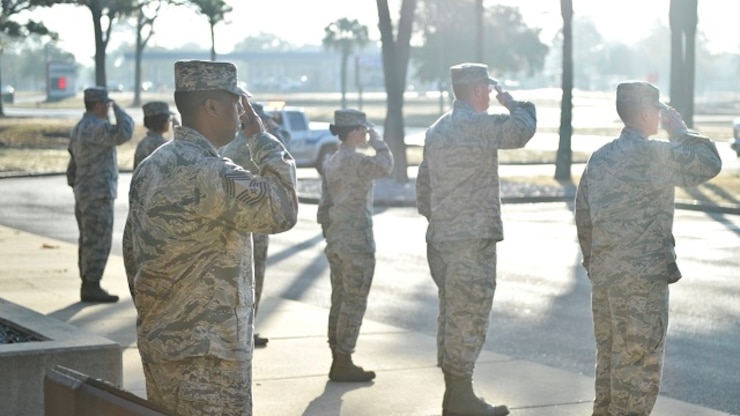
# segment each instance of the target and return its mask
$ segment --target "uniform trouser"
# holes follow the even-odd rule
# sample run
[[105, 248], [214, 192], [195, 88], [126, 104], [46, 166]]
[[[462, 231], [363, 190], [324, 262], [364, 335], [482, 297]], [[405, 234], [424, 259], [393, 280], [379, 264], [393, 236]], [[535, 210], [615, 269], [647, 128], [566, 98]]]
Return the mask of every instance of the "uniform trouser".
[[665, 343], [668, 324], [669, 291], [667, 282], [656, 282], [639, 279], [624, 279], [607, 287], [594, 287], [592, 294], [592, 306], [597, 353], [596, 358], [595, 397], [593, 416], [646, 416], [651, 413], [658, 395], [660, 386]]
[[371, 252], [345, 252], [341, 253], [326, 251], [330, 266], [330, 276], [332, 289], [328, 328], [328, 337], [330, 346], [333, 351], [348, 354], [354, 353], [366, 307], [375, 267], [375, 255]]
[[194, 357], [185, 360], [154, 364], [144, 362], [143, 367], [146, 381], [147, 399], [180, 416], [237, 416], [252, 415], [251, 368], [251, 361], [229, 361], [210, 356]]
[[77, 222], [79, 235], [78, 252], [78, 265], [82, 281], [89, 283], [99, 283], [103, 275], [111, 249], [114, 213], [114, 198], [102, 198], [101, 199], [85, 200], [77, 199], [75, 205], [75, 215]]
[[490, 315], [496, 284], [496, 242], [491, 239], [472, 239], [456, 241], [427, 242], [427, 257], [432, 277], [438, 288], [439, 304], [437, 343], [437, 355], [438, 365], [443, 371], [462, 376], [472, 376], [475, 364], [485, 341], [490, 321]]
[[253, 257], [254, 273], [255, 295], [254, 301], [255, 309], [255, 318], [256, 318], [264, 282], [266, 267], [267, 255], [269, 243], [269, 235], [265, 234], [260, 234], [252, 233], [253, 243]]

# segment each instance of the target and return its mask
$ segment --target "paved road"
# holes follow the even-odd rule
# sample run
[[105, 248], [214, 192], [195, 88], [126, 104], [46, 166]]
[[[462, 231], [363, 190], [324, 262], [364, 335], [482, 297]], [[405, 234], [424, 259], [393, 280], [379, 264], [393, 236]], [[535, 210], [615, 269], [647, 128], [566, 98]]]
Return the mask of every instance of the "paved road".
[[[488, 350], [588, 375], [592, 374], [594, 352], [589, 307], [590, 287], [579, 264], [580, 259], [570, 207], [566, 204], [530, 204], [504, 206], [506, 240], [499, 245], [499, 279], [492, 322], [486, 346]], [[672, 287], [671, 317], [663, 393], [670, 397], [740, 415], [740, 283], [737, 279], [740, 262], [737, 251], [740, 246], [740, 217], [678, 210], [675, 229], [684, 280]], [[428, 276], [423, 237], [425, 221], [409, 208], [378, 209], [375, 219], [378, 264], [368, 309], [370, 319], [428, 334], [436, 333], [437, 293]], [[266, 294], [325, 307], [329, 305], [328, 266], [322, 251], [324, 243], [315, 220], [316, 206], [301, 204], [299, 224], [292, 230], [272, 237]], [[0, 224], [71, 242], [76, 241], [72, 194], [61, 176], [0, 180]], [[116, 229], [114, 252], [120, 253], [121, 232], [127, 208], [125, 197], [130, 176], [122, 174], [116, 210]]]

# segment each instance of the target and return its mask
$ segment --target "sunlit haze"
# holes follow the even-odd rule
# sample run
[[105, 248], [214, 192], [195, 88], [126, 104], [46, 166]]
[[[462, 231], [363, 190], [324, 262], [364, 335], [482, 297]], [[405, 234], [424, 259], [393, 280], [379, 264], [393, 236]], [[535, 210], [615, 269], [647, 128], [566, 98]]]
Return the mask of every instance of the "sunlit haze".
[[[271, 33], [294, 45], [320, 44], [325, 25], [342, 17], [354, 19], [370, 27], [372, 39], [378, 39], [376, 2], [372, 0], [322, 0], [318, 1], [288, 0], [256, 1], [228, 0], [234, 10], [227, 18], [227, 22], [216, 25], [216, 46], [218, 54], [230, 52], [235, 44], [247, 37], [263, 33]], [[575, 17], [590, 17], [605, 38], [629, 42], [638, 40], [647, 33], [659, 22], [668, 26], [669, 0], [624, 0], [616, 2], [585, 0], [573, 0]], [[92, 20], [88, 9], [80, 6], [59, 5], [49, 9], [38, 9], [33, 12], [33, 17], [44, 21], [49, 28], [60, 34], [60, 47], [75, 54], [79, 62], [88, 65], [92, 63], [94, 48]], [[172, 7], [160, 16], [155, 24], [155, 34], [149, 45], [173, 48], [189, 43], [194, 43], [206, 49], [210, 47], [209, 27], [206, 18], [197, 14], [192, 8]], [[715, 52], [737, 52], [740, 48], [740, 40], [733, 34], [734, 22], [740, 12], [740, 1], [700, 0], [698, 4], [699, 31], [705, 35], [710, 49]], [[549, 43], [561, 25], [560, 2], [555, 0], [531, 0], [527, 1], [505, 0], [494, 1], [488, 0], [485, 5], [502, 4], [519, 7], [528, 26], [541, 28], [544, 43]], [[116, 28], [111, 38], [110, 50], [122, 43], [133, 43], [134, 33], [132, 28], [122, 26]], [[400, 0], [390, 0], [392, 18], [397, 18]]]

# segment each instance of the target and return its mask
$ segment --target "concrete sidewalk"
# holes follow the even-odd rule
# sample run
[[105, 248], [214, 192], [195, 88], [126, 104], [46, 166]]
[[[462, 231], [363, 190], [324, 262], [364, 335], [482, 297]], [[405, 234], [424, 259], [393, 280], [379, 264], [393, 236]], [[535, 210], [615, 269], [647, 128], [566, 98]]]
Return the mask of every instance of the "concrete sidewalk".
[[[435, 365], [436, 347], [433, 337], [368, 320], [364, 322], [355, 362], [377, 372], [375, 382], [358, 384], [329, 382], [327, 376], [331, 359], [325, 336], [328, 310], [304, 303], [268, 297], [261, 304], [258, 324], [261, 333], [270, 335], [269, 347], [255, 350], [253, 367], [254, 415], [325, 415], [440, 415], [443, 390], [442, 374]], [[145, 397], [145, 385], [136, 343], [135, 326], [136, 314], [130, 298], [121, 257], [111, 256], [103, 283], [104, 288], [123, 297], [119, 303], [103, 305], [79, 303], [79, 281], [76, 264], [77, 254], [75, 245], [0, 226], [0, 297], [71, 324], [91, 333], [112, 339], [124, 347], [123, 366], [123, 389]], [[485, 351], [478, 361], [475, 380], [477, 392], [492, 401], [508, 404], [514, 416], [546, 415], [551, 416], [589, 415], [593, 393], [593, 378]], [[653, 416], [711, 416], [728, 414], [660, 396]]]

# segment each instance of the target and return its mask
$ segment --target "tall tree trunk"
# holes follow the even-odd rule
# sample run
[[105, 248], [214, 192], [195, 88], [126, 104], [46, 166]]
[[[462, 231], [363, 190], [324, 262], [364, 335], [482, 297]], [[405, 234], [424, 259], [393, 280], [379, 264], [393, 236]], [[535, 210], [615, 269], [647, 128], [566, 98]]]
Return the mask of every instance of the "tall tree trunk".
[[696, 27], [694, 26], [693, 30], [686, 33], [686, 57], [684, 77], [685, 82], [684, 86], [685, 90], [684, 95], [683, 111], [681, 111], [682, 116], [686, 124], [689, 128], [693, 128], [694, 107], [695, 95], [695, 31]]
[[671, 105], [679, 111], [689, 127], [693, 127], [694, 97], [695, 73], [695, 37], [698, 20], [697, 11], [697, 0], [671, 0], [669, 14], [671, 33], [671, 66], [670, 99]]
[[341, 55], [341, 67], [340, 80], [341, 102], [341, 108], [343, 109], [347, 108], [346, 96], [347, 86], [347, 68], [349, 56], [349, 51], [345, 50], [342, 50]]
[[[4, 108], [4, 95], [5, 93], [4, 89], [0, 91], [0, 117], [5, 117]], [[2, 46], [0, 46], [0, 86], [2, 86], [3, 85], [2, 80], [3, 79], [2, 74], [2, 59], [4, 51]]]
[[376, 0], [378, 8], [379, 24], [381, 35], [384, 76], [387, 96], [387, 111], [384, 130], [384, 135], [388, 142], [394, 157], [394, 167], [393, 176], [396, 182], [403, 183], [408, 182], [407, 163], [403, 111], [404, 95], [410, 50], [410, 42], [413, 19], [416, 6], [416, 0], [403, 0], [401, 7], [401, 15], [399, 19], [397, 41], [394, 37], [391, 18], [387, 0]]
[[137, 18], [137, 31], [135, 51], [135, 70], [134, 93], [133, 105], [137, 107], [141, 105], [141, 99], [142, 69], [141, 71], [142, 58], [144, 47], [144, 41], [141, 32], [143, 24], [143, 16], [141, 10], [139, 10]]
[[477, 62], [484, 63], [484, 7], [483, 0], [476, 0], [476, 30], [477, 28], [476, 37], [476, 56]]
[[215, 40], [215, 32], [214, 28], [215, 24], [211, 24], [210, 26], [211, 46], [211, 61], [216, 61]]
[[[105, 39], [101, 21], [102, 17], [102, 6], [97, 2], [90, 2], [88, 8], [89, 6], [91, 12], [94, 26], [95, 50], [95, 82], [97, 86], [107, 87], [106, 72], [106, 49], [107, 43]], [[111, 21], [108, 25], [112, 25]]]
[[687, 0], [685, 36], [686, 47], [685, 48], [685, 96], [684, 111], [681, 113], [688, 127], [693, 128], [694, 107], [695, 95], [695, 69], [696, 61], [695, 50], [696, 40], [695, 42], [698, 19], [698, 0]]
[[675, 0], [671, 0], [670, 4], [669, 17], [671, 32], [671, 61], [670, 84], [670, 104], [681, 112], [679, 108], [684, 101], [682, 96], [683, 90], [681, 83], [684, 77], [683, 72], [683, 60], [684, 50], [682, 29], [684, 17], [684, 11], [679, 1]]
[[559, 147], [557, 153], [556, 164], [555, 179], [567, 181], [571, 181], [572, 151], [571, 147], [572, 131], [572, 101], [573, 79], [573, 46], [572, 27], [573, 13], [572, 0], [561, 0], [561, 10], [563, 21], [563, 52], [562, 75], [562, 91]]

